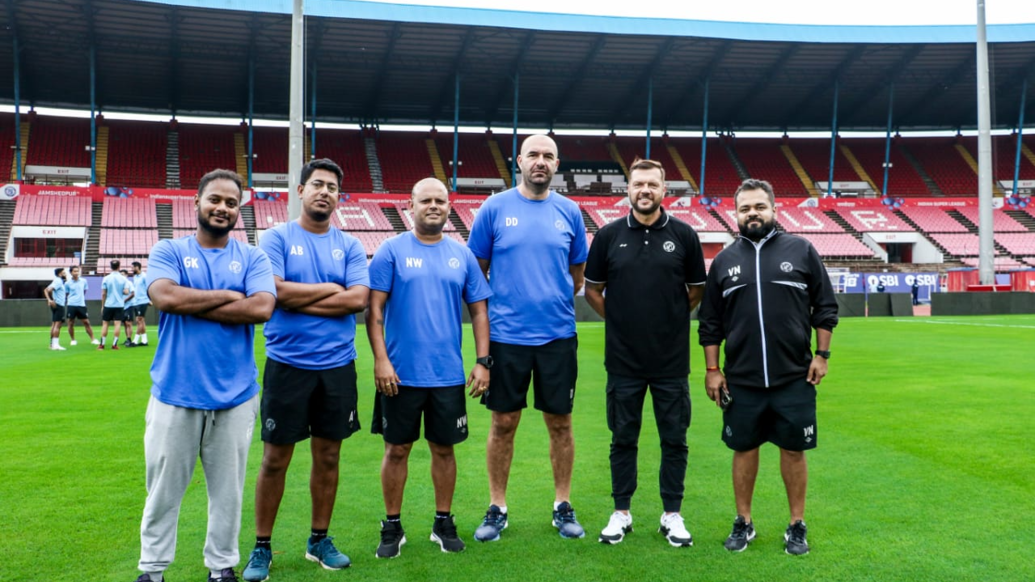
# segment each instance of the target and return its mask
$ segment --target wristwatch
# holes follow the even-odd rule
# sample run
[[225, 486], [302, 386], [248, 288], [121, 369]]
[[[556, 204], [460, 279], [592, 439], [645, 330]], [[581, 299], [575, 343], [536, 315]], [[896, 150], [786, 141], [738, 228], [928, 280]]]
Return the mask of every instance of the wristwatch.
[[487, 369], [491, 369], [493, 365], [493, 359], [491, 355], [487, 356], [476, 358], [476, 364], [481, 364]]
[[829, 360], [831, 356], [831, 352], [828, 350], [815, 350], [815, 355], [824, 358], [824, 359]]

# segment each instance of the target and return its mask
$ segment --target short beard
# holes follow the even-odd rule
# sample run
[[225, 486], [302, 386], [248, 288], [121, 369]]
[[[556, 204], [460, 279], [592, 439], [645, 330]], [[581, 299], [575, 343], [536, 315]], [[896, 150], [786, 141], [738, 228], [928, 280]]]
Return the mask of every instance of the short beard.
[[232, 221], [228, 221], [228, 225], [225, 227], [214, 227], [209, 221], [203, 220], [201, 216], [199, 215], [197, 220], [200, 227], [215, 238], [221, 238], [228, 235], [233, 229], [236, 224], [236, 218]]
[[331, 212], [323, 212], [315, 210], [310, 209], [306, 209], [305, 211], [309, 218], [316, 222], [321, 223], [329, 221], [331, 216]]
[[761, 226], [750, 226], [746, 224], [738, 224], [740, 235], [749, 239], [755, 242], [758, 242], [770, 234], [775, 228], [775, 221], [768, 221], [762, 220]]
[[638, 208], [636, 204], [637, 200], [631, 204], [632, 211], [637, 214], [644, 217], [649, 216], [655, 212], [660, 208], [661, 204], [660, 200], [656, 202], [652, 201], [652, 206], [645, 211]]

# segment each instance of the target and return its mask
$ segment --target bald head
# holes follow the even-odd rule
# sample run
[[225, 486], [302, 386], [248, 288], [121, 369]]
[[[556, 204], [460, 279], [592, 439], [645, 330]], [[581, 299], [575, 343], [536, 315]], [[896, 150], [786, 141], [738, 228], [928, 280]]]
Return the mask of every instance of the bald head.
[[411, 199], [416, 199], [419, 193], [430, 192], [444, 193], [448, 197], [448, 189], [440, 180], [434, 177], [428, 177], [417, 182], [411, 190]]
[[523, 141], [520, 154], [517, 159], [522, 175], [521, 193], [527, 197], [538, 199], [546, 197], [554, 175], [559, 166], [558, 150], [555, 141], [547, 135], [538, 134], [530, 136]]
[[523, 140], [520, 150], [520, 155], [525, 156], [531, 147], [538, 150], [545, 149], [552, 151], [556, 158], [558, 154], [558, 147], [556, 143], [552, 138], [545, 134], [535, 134], [528, 137]]

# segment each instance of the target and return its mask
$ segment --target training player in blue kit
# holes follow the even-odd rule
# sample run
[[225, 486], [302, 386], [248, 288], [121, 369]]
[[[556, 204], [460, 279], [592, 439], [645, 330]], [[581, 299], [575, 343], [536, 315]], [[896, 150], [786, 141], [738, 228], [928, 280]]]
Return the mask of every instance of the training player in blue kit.
[[521, 170], [521, 184], [486, 200], [477, 214], [468, 243], [489, 281], [494, 294], [489, 304], [491, 334], [490, 351], [495, 366], [489, 391], [481, 399], [492, 412], [492, 427], [488, 436], [487, 457], [491, 502], [483, 523], [474, 533], [477, 541], [496, 541], [507, 524], [506, 490], [513, 456], [514, 436], [524, 410], [530, 382], [534, 383], [534, 405], [542, 414], [549, 433], [555, 493], [553, 524], [564, 538], [581, 538], [585, 534], [569, 501], [574, 452], [571, 418], [577, 375], [577, 345], [574, 298], [583, 285], [588, 249], [585, 227], [578, 205], [550, 190], [550, 183], [559, 165], [557, 146], [547, 135], [533, 135], [524, 140], [517, 160]]
[[194, 235], [158, 242], [152, 249], [148, 263], [150, 276], [149, 295], [160, 315], [157, 347], [151, 369], [152, 387], [146, 415], [145, 448], [147, 497], [141, 527], [140, 575], [136, 582], [162, 582], [163, 574], [174, 558], [180, 504], [200, 456], [208, 494], [208, 529], [203, 555], [210, 582], [238, 582], [233, 568], [239, 563], [239, 538], [242, 500], [248, 453], [258, 408], [257, 368], [254, 357], [254, 324], [268, 321], [276, 303], [276, 289], [266, 252], [228, 237], [237, 220], [242, 195], [240, 176], [228, 170], [215, 170], [202, 177], [195, 202], [199, 227]]
[[44, 289], [44, 293], [52, 312], [52, 319], [50, 331], [50, 350], [62, 351], [66, 350], [59, 343], [59, 337], [62, 324], [66, 316], [66, 308], [68, 289], [64, 268], [54, 268], [54, 280]]
[[372, 430], [384, 436], [385, 453], [380, 474], [387, 517], [381, 523], [381, 541], [375, 555], [380, 558], [396, 557], [406, 540], [400, 516], [411, 448], [420, 435], [421, 417], [431, 454], [431, 472], [435, 493], [436, 511], [430, 537], [445, 552], [461, 552], [466, 546], [457, 534], [451, 508], [457, 473], [454, 445], [468, 438], [462, 352], [462, 303], [468, 304], [478, 357], [466, 384], [471, 387], [470, 396], [481, 396], [489, 386], [491, 362], [489, 355], [489, 323], [486, 300], [492, 293], [472, 252], [462, 244], [441, 234], [450, 214], [448, 191], [439, 179], [427, 178], [415, 184], [408, 204], [414, 218], [414, 230], [389, 239], [380, 246], [370, 265], [371, 293], [367, 332], [375, 359], [376, 402]]
[[74, 332], [74, 322], [76, 318], [82, 322], [92, 344], [99, 345], [99, 340], [95, 340], [86, 305], [85, 294], [88, 289], [88, 281], [80, 277], [81, 268], [77, 265], [70, 266], [71, 279], [67, 281], [67, 306], [66, 315], [68, 319], [68, 328], [71, 346], [77, 345]]
[[118, 341], [123, 320], [125, 306], [127, 301], [132, 299], [134, 293], [132, 284], [119, 273], [120, 261], [114, 259], [110, 262], [111, 272], [102, 279], [102, 320], [101, 339], [97, 350], [104, 350], [109, 324], [113, 322], [114, 334], [112, 345], [112, 350], [119, 350]]
[[267, 580], [272, 559], [271, 536], [285, 486], [285, 477], [297, 443], [311, 437], [312, 470], [309, 478], [312, 501], [311, 531], [304, 557], [332, 571], [350, 566], [350, 559], [335, 547], [328, 532], [338, 487], [340, 442], [358, 430], [355, 339], [356, 323], [354, 314], [365, 309], [370, 291], [365, 251], [357, 239], [332, 226], [331, 216], [338, 204], [342, 171], [331, 159], [316, 159], [303, 166], [297, 191], [303, 209], [298, 219], [268, 230], [259, 244], [269, 255], [278, 292], [277, 307], [264, 329], [268, 357], [263, 377], [262, 420], [263, 459], [256, 486], [256, 544], [242, 577], [248, 581]]
[[150, 300], [147, 294], [147, 275], [142, 272], [142, 265], [138, 260], [131, 263], [133, 275], [134, 294], [131, 305], [133, 312], [132, 316], [136, 326], [132, 340], [127, 336], [127, 347], [148, 346], [148, 340], [146, 330], [146, 313]]

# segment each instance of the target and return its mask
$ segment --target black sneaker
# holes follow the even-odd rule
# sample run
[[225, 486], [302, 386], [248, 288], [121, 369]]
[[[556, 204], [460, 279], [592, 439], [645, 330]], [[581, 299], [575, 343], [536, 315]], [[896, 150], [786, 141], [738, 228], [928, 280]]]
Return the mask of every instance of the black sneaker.
[[807, 533], [807, 529], [806, 524], [801, 520], [799, 520], [788, 526], [785, 535], [785, 550], [787, 554], [794, 555], [804, 555], [809, 553], [809, 548], [806, 537]]
[[400, 521], [381, 521], [381, 542], [375, 554], [375, 558], [394, 558], [400, 555], [401, 546], [406, 543], [405, 534]]
[[[141, 575], [140, 575], [135, 582], [155, 582], [150, 576], [150, 575], [146, 573]], [[163, 582], [166, 580], [163, 575]]]
[[756, 534], [753, 523], [746, 523], [743, 517], [738, 515], [734, 522], [732, 532], [725, 541], [724, 545], [725, 549], [735, 552], [740, 552], [745, 550], [750, 542], [755, 538]]
[[225, 568], [221, 570], [219, 577], [212, 577], [211, 574], [208, 578], [208, 582], [239, 582], [239, 581], [233, 569], [231, 568]]
[[451, 515], [445, 518], [435, 518], [431, 535], [430, 540], [438, 543], [442, 552], [462, 552], [465, 548], [465, 544], [458, 536], [454, 520], [454, 516]]

